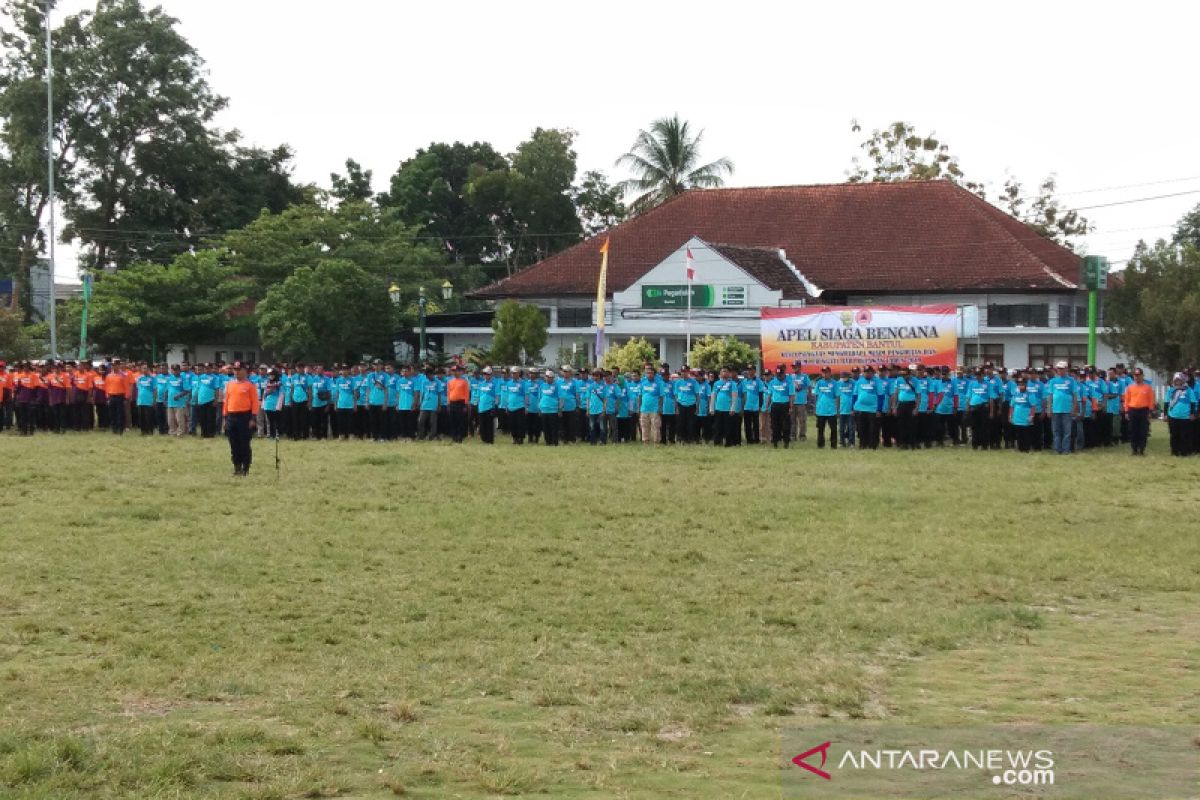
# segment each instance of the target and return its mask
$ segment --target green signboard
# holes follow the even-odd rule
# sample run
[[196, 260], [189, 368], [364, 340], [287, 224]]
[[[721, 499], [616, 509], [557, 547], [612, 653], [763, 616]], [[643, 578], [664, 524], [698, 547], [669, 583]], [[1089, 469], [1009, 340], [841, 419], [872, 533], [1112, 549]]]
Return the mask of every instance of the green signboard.
[[1109, 266], [1108, 258], [1101, 256], [1085, 256], [1083, 260], [1081, 282], [1084, 288], [1091, 289], [1106, 289]]
[[[747, 286], [738, 286], [691, 284], [691, 308], [745, 307], [747, 303]], [[642, 308], [687, 308], [689, 285], [642, 285]]]

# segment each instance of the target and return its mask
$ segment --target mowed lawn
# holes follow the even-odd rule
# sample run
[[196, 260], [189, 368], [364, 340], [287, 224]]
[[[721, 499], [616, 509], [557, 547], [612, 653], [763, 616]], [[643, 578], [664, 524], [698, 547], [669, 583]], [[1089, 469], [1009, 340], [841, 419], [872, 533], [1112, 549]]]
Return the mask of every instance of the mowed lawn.
[[1200, 712], [1200, 461], [1165, 456], [1165, 429], [1156, 428], [1149, 457], [1135, 460], [1124, 448], [1066, 458], [1012, 453], [852, 451], [676, 448], [284, 442], [282, 477], [276, 478], [270, 445], [256, 441], [256, 467], [248, 480], [230, 478], [226, 443], [108, 435], [0, 437], [0, 704], [0, 795], [6, 798], [337, 797], [778, 798], [785, 730], [834, 719], [973, 724], [1010, 721], [1192, 723]]

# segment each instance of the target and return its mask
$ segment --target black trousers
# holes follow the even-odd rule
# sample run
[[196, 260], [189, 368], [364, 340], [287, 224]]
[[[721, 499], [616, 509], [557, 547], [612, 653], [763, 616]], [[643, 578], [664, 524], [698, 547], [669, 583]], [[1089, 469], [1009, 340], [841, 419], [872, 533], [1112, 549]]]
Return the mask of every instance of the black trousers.
[[981, 404], [971, 408], [970, 412], [972, 443], [972, 449], [988, 449], [990, 441], [991, 421], [989, 415], [989, 409], [987, 405]]
[[738, 432], [739, 418], [737, 413], [717, 411], [715, 415], [715, 427], [714, 444], [732, 447], [738, 444]]
[[[790, 440], [790, 404], [777, 402], [772, 404], [770, 409], [772, 444], [784, 443], [785, 448], [789, 446]], [[818, 421], [818, 447], [822, 447], [821, 428]], [[836, 440], [833, 444], [836, 448]]]
[[696, 410], [696, 406], [679, 405], [677, 409], [677, 416], [678, 436], [679, 440], [685, 443], [695, 443], [698, 439], [698, 432]]
[[1130, 409], [1127, 429], [1131, 448], [1134, 453], [1140, 453], [1144, 452], [1149, 432], [1150, 409]]
[[436, 438], [438, 430], [438, 415], [436, 411], [429, 411], [423, 410], [418, 412], [417, 429], [417, 438], [421, 440], [431, 440]]
[[520, 445], [524, 443], [526, 432], [526, 413], [525, 409], [511, 409], [506, 412], [507, 425], [514, 444]]
[[748, 444], [757, 444], [760, 440], [760, 431], [759, 410], [743, 410], [742, 416], [745, 439]]
[[416, 435], [416, 412], [410, 409], [408, 410], [401, 410], [397, 412], [398, 418], [398, 430], [400, 438], [415, 439]]
[[838, 445], [837, 416], [816, 416], [817, 438], [817, 446], [819, 450], [825, 447], [825, 441], [826, 429], [828, 429], [829, 441], [831, 449], [837, 449]]
[[1171, 454], [1175, 456], [1185, 456], [1190, 455], [1192, 442], [1192, 421], [1188, 419], [1182, 419], [1168, 418], [1169, 434]]
[[156, 426], [156, 406], [139, 406], [139, 412], [138, 421], [141, 432], [144, 436], [148, 436], [154, 433]]
[[486, 411], [476, 411], [474, 417], [481, 442], [488, 444], [494, 444], [495, 426], [495, 409], [490, 409]]
[[369, 435], [372, 440], [378, 441], [384, 439], [384, 407], [381, 405], [370, 405], [368, 408], [369, 430]]
[[885, 410], [882, 416], [876, 419], [876, 437], [881, 440], [883, 447], [890, 447], [897, 442], [897, 420], [895, 416]]
[[116, 396], [108, 398], [108, 414], [112, 433], [117, 434], [123, 434], [125, 430], [125, 396]]
[[35, 430], [35, 417], [33, 408], [33, 404], [24, 402], [16, 404], [16, 415], [18, 432], [22, 435], [33, 435]]
[[276, 410], [274, 411], [266, 411], [265, 414], [267, 430], [265, 431], [265, 435], [271, 438], [278, 438], [280, 435], [280, 417], [282, 412]]
[[238, 412], [226, 415], [226, 433], [229, 440], [231, 455], [231, 460], [234, 466], [244, 470], [248, 469], [252, 461], [251, 429], [250, 425], [252, 418], [251, 412]]
[[91, 430], [93, 414], [91, 405], [87, 403], [86, 398], [81, 401], [77, 400], [70, 406], [71, 416], [71, 426], [74, 430], [78, 431]]
[[526, 435], [531, 443], [537, 443], [541, 435], [543, 426], [542, 417], [541, 413], [526, 413], [525, 418], [525, 423]]
[[153, 408], [153, 414], [156, 426], [160, 435], [166, 435], [168, 432], [168, 427], [167, 404], [159, 402], [155, 404]]
[[917, 421], [915, 415], [915, 401], [905, 401], [897, 404], [896, 412], [898, 443], [901, 448], [908, 449], [913, 449], [918, 445], [917, 428]]
[[460, 443], [466, 438], [468, 430], [467, 409], [467, 405], [466, 401], [459, 400], [448, 403], [449, 430], [452, 440], [456, 443]]
[[327, 438], [329, 427], [329, 421], [330, 407], [326, 405], [312, 407], [309, 412], [309, 423], [312, 437], [319, 440], [323, 440]]
[[1030, 452], [1034, 437], [1034, 427], [1031, 425], [1022, 426], [1018, 425], [1013, 425], [1017, 447], [1020, 452]]
[[557, 416], [547, 415], [538, 415], [541, 419], [543, 423], [544, 443], [549, 446], [557, 446], [559, 442], [559, 433], [561, 418]]
[[677, 414], [662, 414], [660, 418], [661, 419], [660, 432], [660, 443], [665, 444], [672, 444], [676, 443], [678, 434], [677, 428], [678, 424], [678, 418]]
[[215, 401], [196, 405], [197, 415], [202, 438], [210, 438], [214, 437], [216, 428], [216, 406]]
[[335, 435], [347, 440], [354, 432], [355, 408], [340, 408], [336, 410], [336, 430]]
[[291, 416], [289, 422], [289, 435], [292, 440], [299, 440], [308, 438], [308, 410], [306, 405], [302, 403], [296, 403], [291, 406]]
[[48, 406], [48, 413], [50, 429], [56, 433], [64, 433], [66, 426], [66, 412], [67, 408], [65, 404], [60, 403]]
[[878, 449], [879, 443], [879, 418], [875, 412], [854, 412], [856, 425], [859, 449]]

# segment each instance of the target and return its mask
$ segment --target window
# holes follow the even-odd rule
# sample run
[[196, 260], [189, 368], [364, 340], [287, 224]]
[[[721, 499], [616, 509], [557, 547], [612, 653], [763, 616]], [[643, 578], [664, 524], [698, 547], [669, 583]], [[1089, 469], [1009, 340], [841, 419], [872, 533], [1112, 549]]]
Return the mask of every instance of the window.
[[979, 366], [988, 361], [995, 365], [1004, 364], [1004, 344], [986, 344], [966, 343], [964, 347], [963, 364], [967, 366]]
[[256, 363], [256, 353], [253, 351], [248, 351], [246, 354], [246, 361], [252, 363]]
[[987, 310], [987, 327], [1049, 327], [1049, 306], [1044, 304], [989, 304]]
[[[1088, 307], [1084, 305], [1069, 305], [1059, 304], [1058, 309], [1058, 327], [1071, 327], [1084, 328], [1088, 327]], [[1103, 302], [1098, 300], [1097, 321], [1098, 327], [1103, 327]]]
[[593, 326], [593, 315], [591, 307], [561, 307], [558, 309], [557, 324], [559, 328], [587, 328]]
[[1029, 357], [1028, 366], [1036, 368], [1041, 367], [1053, 366], [1057, 361], [1066, 360], [1071, 368], [1085, 365], [1087, 360], [1087, 344], [1029, 344]]
[[242, 351], [233, 351], [233, 357], [234, 361], [243, 361], [243, 355]]
[[214, 362], [224, 363], [226, 360], [226, 355], [225, 351], [216, 351], [214, 355]]

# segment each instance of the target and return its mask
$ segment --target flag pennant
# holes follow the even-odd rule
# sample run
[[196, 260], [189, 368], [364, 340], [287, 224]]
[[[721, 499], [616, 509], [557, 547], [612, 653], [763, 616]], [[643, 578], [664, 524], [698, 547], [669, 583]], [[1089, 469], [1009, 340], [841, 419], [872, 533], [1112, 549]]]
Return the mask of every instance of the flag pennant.
[[693, 257], [689, 246], [686, 251], [686, 274], [687, 280], [692, 281], [695, 277], [695, 269]]
[[609, 245], [609, 241], [607, 237], [600, 249], [601, 259], [597, 289], [595, 326], [596, 330], [595, 353], [595, 359], [598, 365], [601, 361], [604, 350], [604, 338], [606, 307], [606, 296], [607, 292], [606, 285]]

